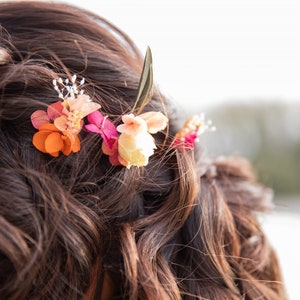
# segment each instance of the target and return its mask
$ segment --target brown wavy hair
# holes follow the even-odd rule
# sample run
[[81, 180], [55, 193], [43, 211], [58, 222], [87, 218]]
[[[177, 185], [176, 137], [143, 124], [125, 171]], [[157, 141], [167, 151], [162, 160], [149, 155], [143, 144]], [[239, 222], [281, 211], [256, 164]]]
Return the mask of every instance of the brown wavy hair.
[[236, 157], [210, 160], [199, 151], [178, 152], [169, 145], [179, 126], [176, 112], [170, 103], [155, 88], [151, 100], [144, 110], [164, 111], [170, 119], [168, 131], [155, 135], [157, 150], [146, 167], [136, 168], [112, 167], [101, 150], [101, 138], [96, 135], [81, 132], [82, 150], [72, 155], [54, 158], [35, 149], [32, 144], [32, 137], [35, 131], [30, 121], [31, 114], [38, 109], [43, 109], [58, 100], [51, 82], [53, 78], [77, 75], [86, 79], [85, 92], [102, 105], [102, 110], [118, 125], [122, 114], [131, 111], [137, 91], [143, 61], [139, 52], [128, 36], [104, 19], [87, 11], [63, 4], [21, 1], [0, 4], [0, 23], [1, 27], [0, 48], [0, 219], [0, 299], [223, 299], [286, 299], [276, 256], [256, 218], [257, 214], [270, 208], [271, 191], [257, 183], [250, 165], [246, 160]]

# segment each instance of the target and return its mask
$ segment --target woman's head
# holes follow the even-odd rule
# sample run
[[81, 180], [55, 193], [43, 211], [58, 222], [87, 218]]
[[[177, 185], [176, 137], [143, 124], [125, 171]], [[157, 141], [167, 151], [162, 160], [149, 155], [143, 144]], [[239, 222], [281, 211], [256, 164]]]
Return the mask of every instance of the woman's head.
[[62, 4], [27, 2], [0, 3], [0, 184], [0, 294], [7, 299], [105, 299], [110, 294], [116, 298], [171, 299], [201, 297], [211, 299], [239, 299], [245, 294], [250, 300], [266, 294], [266, 299], [282, 299], [281, 285], [275, 282], [281, 278], [274, 255], [254, 217], [254, 212], [265, 210], [267, 190], [255, 183], [250, 166], [243, 160], [219, 160], [213, 162], [200, 156], [194, 151], [179, 151], [172, 147], [172, 141], [178, 128], [176, 116], [169, 102], [155, 88], [143, 112], [160, 111], [167, 115], [169, 123], [167, 128], [154, 135], [156, 148], [147, 166], [127, 168], [123, 166], [113, 166], [101, 149], [102, 139], [83, 128], [80, 133], [81, 150], [68, 156], [60, 154], [57, 158], [39, 151], [31, 143], [36, 130], [31, 124], [31, 115], [38, 110], [43, 110], [59, 100], [51, 82], [58, 77], [71, 78], [73, 74], [85, 79], [84, 91], [93, 101], [101, 106], [101, 112], [117, 126], [125, 114], [132, 112], [136, 97], [143, 65], [143, 60], [138, 50], [127, 36], [107, 21], [89, 12]]

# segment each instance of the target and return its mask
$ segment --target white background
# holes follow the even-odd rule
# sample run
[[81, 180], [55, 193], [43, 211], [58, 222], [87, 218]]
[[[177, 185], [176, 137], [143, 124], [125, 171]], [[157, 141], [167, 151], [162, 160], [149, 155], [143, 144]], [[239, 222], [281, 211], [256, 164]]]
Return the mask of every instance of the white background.
[[[109, 20], [131, 36], [143, 53], [149, 44], [153, 52], [154, 62], [154, 77], [163, 92], [184, 108], [196, 106], [205, 108], [210, 105], [221, 105], [230, 101], [271, 101], [300, 102], [300, 1], [284, 0], [155, 0], [148, 1], [140, 0], [92, 0], [88, 1], [70, 0], [65, 1], [93, 11]], [[300, 266], [299, 209], [292, 214], [288, 213], [275, 214], [265, 219], [264, 224], [266, 231], [277, 250], [281, 261], [290, 299], [296, 300], [300, 299], [299, 276]]]
[[248, 101], [255, 99], [266, 101], [274, 99], [282, 101], [300, 101], [300, 1], [284, 0], [155, 0], [148, 1], [140, 0], [93, 0], [87, 1], [69, 0], [69, 2], [91, 10], [103, 16], [121, 28], [132, 37], [142, 52], [149, 44], [153, 50], [155, 79], [164, 93], [181, 103], [190, 105], [204, 106], [233, 100]]

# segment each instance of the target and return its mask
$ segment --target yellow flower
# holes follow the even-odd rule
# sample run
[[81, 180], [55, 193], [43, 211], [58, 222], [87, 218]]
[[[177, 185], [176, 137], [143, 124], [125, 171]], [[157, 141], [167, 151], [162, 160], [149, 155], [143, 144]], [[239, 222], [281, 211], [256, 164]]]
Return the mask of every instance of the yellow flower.
[[118, 143], [118, 147], [119, 155], [126, 163], [126, 167], [129, 168], [132, 166], [147, 166], [149, 157], [154, 153], [154, 149], [156, 148], [153, 137], [147, 132], [143, 132], [139, 134], [134, 135], [123, 133], [119, 136]]

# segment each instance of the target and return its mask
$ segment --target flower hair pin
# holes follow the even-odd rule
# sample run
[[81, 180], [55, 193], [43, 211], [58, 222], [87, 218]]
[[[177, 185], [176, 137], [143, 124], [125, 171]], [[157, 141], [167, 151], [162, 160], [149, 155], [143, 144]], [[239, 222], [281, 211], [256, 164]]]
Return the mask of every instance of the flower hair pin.
[[103, 138], [102, 149], [103, 153], [109, 156], [109, 160], [112, 165], [122, 165], [128, 168], [132, 166], [142, 167], [148, 164], [149, 157], [153, 154], [156, 147], [154, 139], [152, 135], [166, 128], [168, 120], [161, 112], [149, 112], [141, 114], [140, 113], [149, 100], [153, 82], [152, 57], [150, 48], [148, 47], [145, 58], [142, 73], [134, 106], [131, 113], [123, 115], [122, 120], [123, 124], [115, 127], [109, 118], [104, 116], [98, 111], [91, 113], [87, 118], [89, 123], [85, 127], [88, 131], [97, 133]]
[[[99, 110], [101, 106], [90, 99], [81, 88], [84, 83], [84, 79], [81, 80], [79, 85], [76, 84], [76, 74], [70, 80], [58, 78], [57, 80], [53, 80], [54, 89], [58, 92], [58, 96], [63, 101], [58, 101], [48, 106], [47, 111], [39, 110], [35, 111], [31, 116], [31, 121], [33, 125], [39, 131], [34, 134], [32, 142], [35, 147], [40, 151], [55, 157], [61, 152], [65, 155], [69, 155], [80, 150], [80, 143], [79, 134], [83, 127], [89, 132], [98, 134], [102, 139], [102, 149], [103, 153], [109, 156], [109, 160], [112, 165], [122, 165], [128, 168], [135, 166], [139, 167], [147, 165], [149, 158], [154, 152], [156, 148], [155, 141], [152, 135], [166, 128], [168, 120], [161, 112], [149, 112], [141, 114], [141, 112], [150, 99], [150, 95], [153, 82], [152, 59], [150, 48], [148, 48], [145, 57], [142, 73], [134, 106], [131, 113], [122, 116], [123, 124], [116, 126], [108, 117], [103, 115]], [[88, 123], [84, 125], [84, 118], [87, 117]]]
[[216, 129], [212, 124], [211, 120], [207, 120], [205, 119], [205, 115], [203, 112], [200, 116], [196, 115], [191, 117], [186, 121], [184, 125], [176, 134], [172, 144], [173, 146], [174, 147], [180, 150], [189, 150], [194, 149], [196, 144], [199, 140], [199, 136], [201, 135], [208, 130], [213, 131], [217, 130]]
[[31, 116], [32, 125], [39, 131], [34, 134], [32, 142], [34, 146], [41, 152], [50, 154], [52, 156], [57, 157], [60, 151], [67, 156], [74, 152], [78, 152], [80, 149], [80, 140], [78, 136], [84, 124], [83, 118], [102, 107], [97, 103], [93, 102], [88, 95], [85, 95], [83, 90], [79, 89], [84, 83], [84, 79], [82, 79], [78, 87], [76, 83], [76, 74], [70, 80], [66, 79], [64, 81], [60, 78], [53, 80], [54, 89], [58, 92], [58, 97], [62, 99], [62, 101], [58, 101], [48, 106], [47, 111], [39, 110], [35, 111]]

